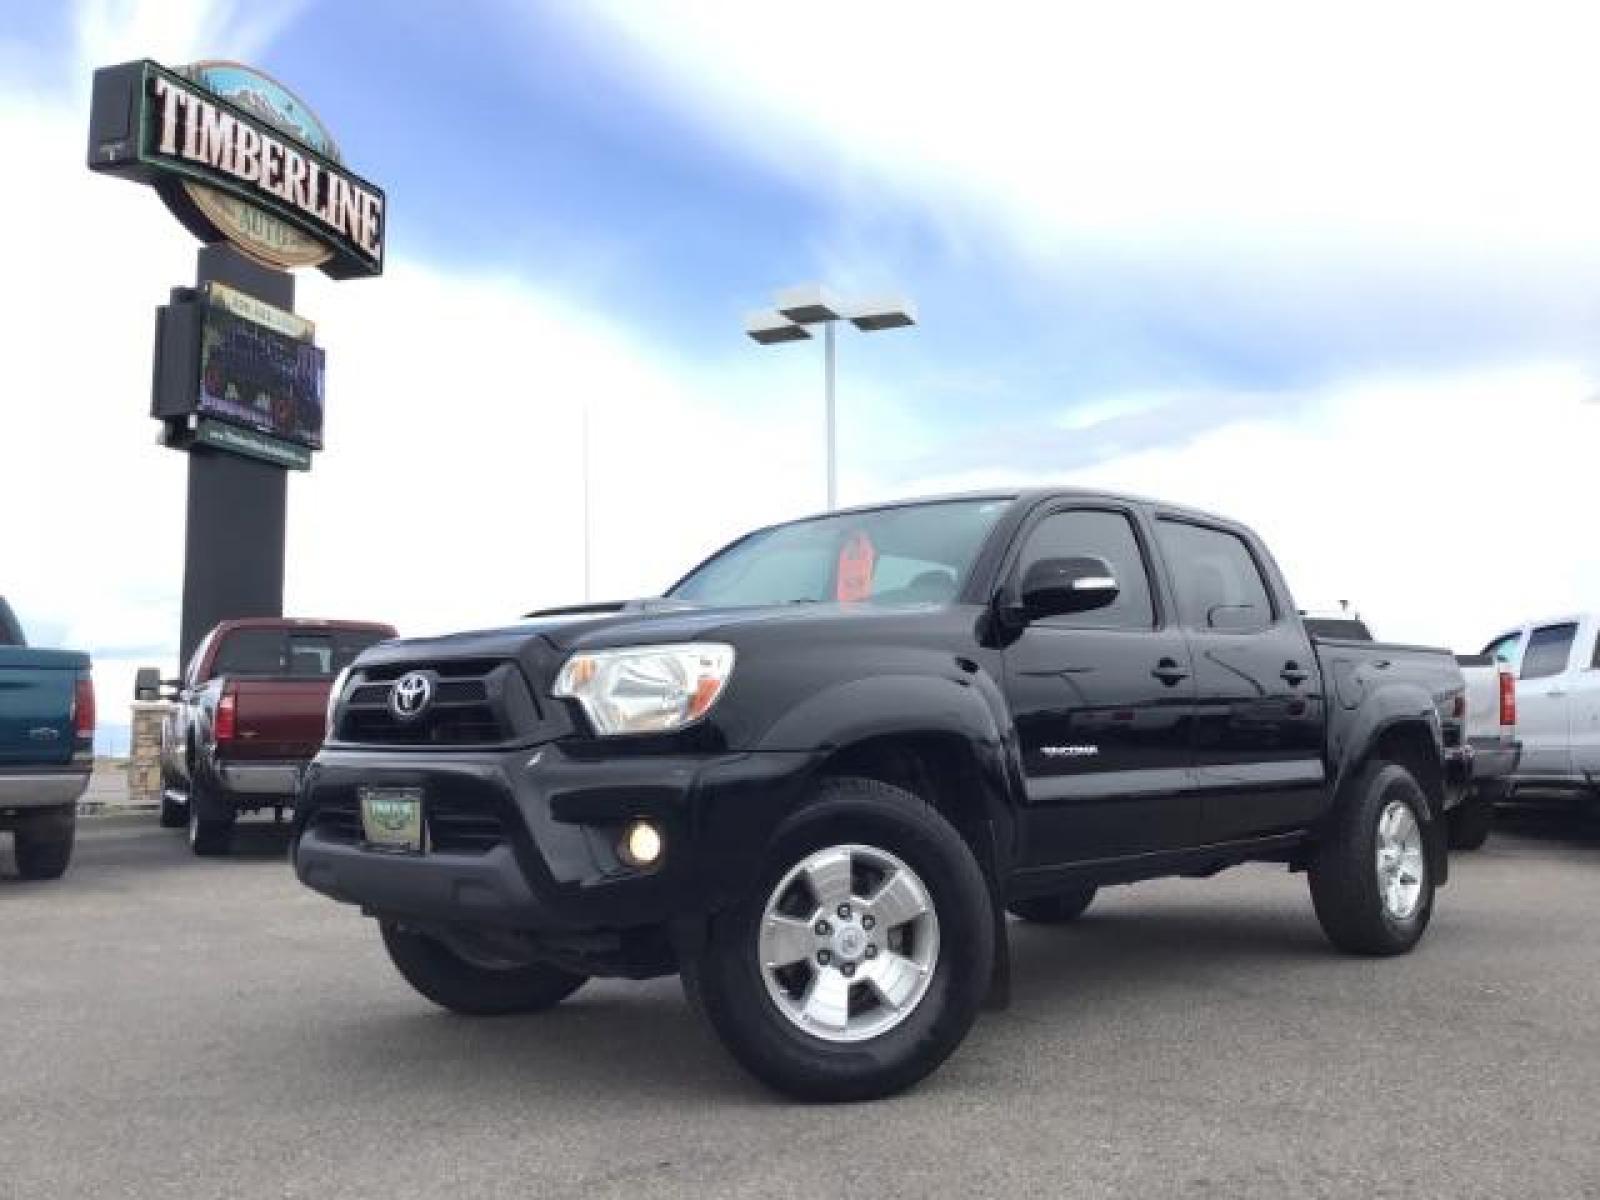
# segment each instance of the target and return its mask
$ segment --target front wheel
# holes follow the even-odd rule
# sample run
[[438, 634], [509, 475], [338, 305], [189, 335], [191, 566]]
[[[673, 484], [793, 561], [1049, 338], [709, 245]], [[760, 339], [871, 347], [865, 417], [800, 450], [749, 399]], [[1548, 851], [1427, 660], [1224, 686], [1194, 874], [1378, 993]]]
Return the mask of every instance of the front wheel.
[[181, 791], [176, 787], [164, 764], [161, 769], [161, 792], [159, 814], [159, 824], [161, 828], [180, 829], [187, 827], [189, 803], [173, 799]]
[[1411, 950], [1428, 926], [1433, 906], [1434, 882], [1429, 867], [1424, 824], [1425, 796], [1409, 770], [1401, 764], [1378, 760], [1369, 764], [1354, 781], [1309, 867], [1309, 882], [1315, 910], [1326, 936], [1339, 950], [1360, 955], [1396, 955]]
[[684, 963], [685, 981], [715, 1031], [740, 1064], [772, 1088], [806, 1100], [866, 1100], [903, 1090], [935, 1069], [966, 1036], [990, 984], [994, 952], [993, 912], [985, 879], [966, 843], [940, 814], [911, 793], [876, 781], [850, 778], [832, 780], [776, 834], [750, 895], [713, 921], [704, 948]]
[[393, 922], [381, 922], [383, 943], [398, 972], [417, 992], [439, 1006], [464, 1015], [500, 1015], [541, 1011], [555, 1006], [582, 986], [588, 977], [542, 963], [504, 962], [488, 957], [469, 959], [439, 940], [411, 930]]

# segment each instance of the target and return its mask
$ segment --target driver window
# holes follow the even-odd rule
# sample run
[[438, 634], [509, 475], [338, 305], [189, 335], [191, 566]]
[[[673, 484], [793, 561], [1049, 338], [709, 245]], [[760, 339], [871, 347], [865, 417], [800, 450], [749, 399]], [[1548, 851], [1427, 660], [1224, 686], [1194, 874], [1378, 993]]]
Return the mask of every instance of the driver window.
[[1102, 510], [1082, 509], [1052, 513], [1039, 522], [1028, 535], [1019, 563], [1019, 579], [1031, 564], [1041, 559], [1095, 556], [1108, 562], [1119, 587], [1117, 598], [1108, 607], [1050, 618], [1041, 625], [1099, 628], [1149, 629], [1154, 627], [1154, 611], [1147, 569], [1129, 518], [1123, 513]]

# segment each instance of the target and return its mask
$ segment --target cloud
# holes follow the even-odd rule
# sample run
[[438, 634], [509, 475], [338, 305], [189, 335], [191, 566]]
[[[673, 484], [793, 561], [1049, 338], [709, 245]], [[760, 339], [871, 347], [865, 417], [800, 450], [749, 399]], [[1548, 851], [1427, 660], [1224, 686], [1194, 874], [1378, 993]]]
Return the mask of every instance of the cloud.
[[1152, 355], [1196, 350], [1234, 369], [1299, 369], [1302, 382], [1402, 363], [1445, 369], [1570, 353], [1591, 362], [1600, 268], [1600, 163], [1580, 149], [1590, 140], [1590, 50], [1600, 33], [1600, 9], [1567, 3], [1523, 5], [1513, 23], [1491, 8], [1432, 2], [1402, 6], [1359, 2], [1324, 11], [1266, 2], [933, 6], [902, 0], [867, 5], [820, 2], [804, 12], [725, 0], [659, 7], [606, 0], [581, 10], [596, 45], [625, 56], [666, 102], [795, 185], [835, 195], [844, 211], [838, 238], [859, 250], [858, 214], [879, 230], [919, 217], [942, 234], [954, 260], [992, 274], [995, 258], [1049, 285], [1034, 300], [1040, 340], [1075, 336], [1086, 320]]
[[[317, 322], [328, 353], [328, 446], [310, 475], [290, 475], [286, 605], [291, 613], [390, 620], [410, 634], [504, 622], [535, 606], [583, 599], [583, 412], [590, 410], [590, 496], [593, 597], [656, 593], [703, 556], [752, 524], [821, 505], [821, 461], [811, 364], [787, 355], [767, 359], [732, 344], [726, 361], [690, 363], [528, 279], [465, 274], [415, 260], [397, 247], [381, 280], [337, 283], [301, 274], [296, 307]], [[154, 310], [171, 287], [193, 281], [195, 244], [147, 189], [91, 174], [82, 163], [88, 87], [28, 87], [0, 82], [0, 138], [29, 172], [29, 186], [0, 191], [0, 225], [15, 232], [7, 264], [15, 285], [0, 292], [0, 321], [9, 349], [0, 434], [0, 587], [28, 627], [95, 654], [106, 722], [115, 722], [140, 664], [176, 668], [186, 486], [184, 457], [156, 446], [148, 408]], [[178, 62], [199, 52], [248, 50], [268, 33], [235, 29], [235, 5], [125, 6], [91, 3], [79, 9], [80, 46], [60, 75], [84, 86], [83, 64], [159, 52]]]
[[[1571, 536], [1571, 518], [1590, 507], [1593, 447], [1600, 442], [1600, 405], [1584, 402], [1594, 391], [1590, 375], [1559, 364], [1464, 375], [1397, 376], [1345, 381], [1332, 390], [1298, 397], [1294, 419], [1254, 415], [1228, 419], [1173, 446], [1105, 457], [1091, 466], [1019, 473], [1004, 451], [982, 466], [911, 481], [905, 490], [931, 492], [1013, 484], [1063, 482], [1143, 495], [1224, 514], [1252, 525], [1267, 540], [1302, 608], [1330, 611], [1347, 599], [1366, 616], [1378, 637], [1474, 651], [1500, 630], [1527, 619], [1589, 609], [1600, 590], [1600, 562]], [[1214, 401], [1197, 394], [1192, 403], [1202, 410]]]

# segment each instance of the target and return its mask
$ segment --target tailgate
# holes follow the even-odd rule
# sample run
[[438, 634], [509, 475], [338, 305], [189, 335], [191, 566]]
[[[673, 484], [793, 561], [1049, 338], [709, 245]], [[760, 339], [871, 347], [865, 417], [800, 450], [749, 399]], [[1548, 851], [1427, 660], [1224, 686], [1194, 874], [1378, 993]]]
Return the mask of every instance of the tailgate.
[[75, 653], [4, 647], [0, 649], [0, 764], [64, 764], [71, 761], [74, 750], [73, 706], [75, 685], [79, 671], [88, 669], [87, 657]]
[[332, 682], [328, 679], [270, 680], [242, 678], [229, 682], [228, 687], [234, 692], [237, 718], [237, 735], [224, 752], [228, 759], [281, 760], [310, 759], [321, 746], [325, 729], [326, 705]]
[[1501, 724], [1500, 685], [1501, 663], [1484, 656], [1471, 656], [1459, 655], [1457, 660], [1466, 684], [1466, 714], [1467, 734], [1469, 738], [1482, 738], [1511, 737], [1515, 732], [1514, 726]]

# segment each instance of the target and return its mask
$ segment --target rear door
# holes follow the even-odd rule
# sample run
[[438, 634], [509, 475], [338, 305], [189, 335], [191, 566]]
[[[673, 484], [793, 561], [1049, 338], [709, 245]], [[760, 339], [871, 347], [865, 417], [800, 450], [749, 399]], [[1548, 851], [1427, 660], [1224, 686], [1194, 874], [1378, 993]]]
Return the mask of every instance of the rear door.
[[1194, 693], [1188, 643], [1167, 612], [1151, 570], [1151, 555], [1132, 511], [1120, 506], [1060, 504], [1034, 517], [1022, 534], [1009, 576], [1013, 587], [1036, 559], [1093, 555], [1107, 560], [1120, 587], [1116, 601], [1104, 609], [1041, 620], [1028, 625], [1005, 650], [1006, 688], [1018, 735], [1026, 785], [1024, 865], [1045, 866], [1182, 848], [1193, 844], [1199, 819], [1191, 772], [1187, 723]]
[[1307, 637], [1290, 605], [1276, 601], [1267, 565], [1248, 540], [1236, 531], [1184, 517], [1163, 516], [1157, 520], [1158, 537], [1195, 662], [1196, 716], [1192, 726], [1197, 780], [1204, 792], [1203, 815], [1204, 840], [1215, 843], [1299, 829], [1318, 815], [1324, 799], [1324, 698], [1318, 663]]
[[1587, 778], [1600, 777], [1600, 622], [1591, 616], [1581, 623], [1575, 651], [1569, 667], [1569, 742], [1571, 749], [1573, 774]]
[[1533, 627], [1527, 637], [1521, 658], [1517, 688], [1518, 731], [1524, 745], [1518, 775], [1566, 777], [1573, 773], [1570, 730], [1569, 662], [1573, 656], [1578, 628], [1576, 621], [1561, 621]]

